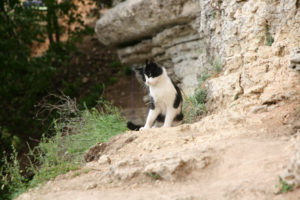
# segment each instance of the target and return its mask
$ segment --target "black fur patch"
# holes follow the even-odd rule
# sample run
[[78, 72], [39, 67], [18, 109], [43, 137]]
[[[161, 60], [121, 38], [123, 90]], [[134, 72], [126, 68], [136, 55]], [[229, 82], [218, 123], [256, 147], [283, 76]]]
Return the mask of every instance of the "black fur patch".
[[155, 108], [155, 104], [154, 100], [152, 96], [150, 96], [150, 109], [154, 110]]
[[172, 81], [174, 88], [175, 86], [176, 91], [176, 95], [173, 105], [174, 108], [178, 108], [180, 104], [182, 101], [182, 95], [180, 90], [176, 84]]
[[139, 125], [136, 125], [133, 123], [129, 121], [128, 123], [127, 121], [127, 128], [131, 130], [138, 131], [139, 131], [139, 129], [143, 126]]
[[176, 115], [177, 116], [173, 119], [176, 121], [180, 121], [183, 120], [184, 116], [181, 112], [180, 114]]
[[156, 121], [160, 122], [164, 122], [165, 120], [165, 116], [161, 114], [160, 113], [156, 119]]
[[154, 78], [160, 76], [163, 72], [162, 68], [160, 67], [155, 63], [150, 61], [151, 62], [146, 61], [146, 65], [144, 69], [144, 74], [148, 76], [149, 78], [152, 77]]

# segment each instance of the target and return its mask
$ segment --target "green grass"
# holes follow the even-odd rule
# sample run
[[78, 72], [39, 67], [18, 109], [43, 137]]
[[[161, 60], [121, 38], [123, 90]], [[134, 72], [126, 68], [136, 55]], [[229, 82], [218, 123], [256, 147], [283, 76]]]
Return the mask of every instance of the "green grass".
[[192, 96], [186, 97], [185, 98], [183, 102], [183, 112], [185, 120], [187, 123], [191, 123], [198, 119], [196, 118], [206, 113], [207, 112], [206, 105], [207, 91], [204, 89], [203, 89], [202, 85], [207, 79], [211, 77], [212, 76], [208, 73], [203, 73], [199, 80], [198, 88], [196, 88], [194, 93]]
[[211, 75], [210, 74], [206, 72], [207, 73], [203, 73], [199, 80], [199, 85], [201, 86], [205, 81], [211, 77]]
[[150, 172], [148, 173], [146, 174], [155, 180], [157, 180], [161, 179], [161, 176], [158, 174], [154, 172]]
[[279, 189], [278, 194], [285, 193], [286, 193], [293, 190], [294, 189], [293, 185], [288, 184], [288, 183], [280, 178], [279, 179], [279, 183], [276, 187]]
[[200, 116], [207, 112], [206, 105], [206, 103], [207, 91], [203, 89], [199, 88], [195, 91], [195, 92], [193, 96], [191, 96], [184, 100], [183, 105], [183, 113], [185, 117], [185, 121], [188, 123], [194, 122], [198, 116]]
[[213, 68], [217, 74], [218, 73], [222, 70], [223, 67], [221, 61], [219, 59], [215, 59], [217, 60], [214, 60], [213, 65], [212, 63]]
[[22, 176], [22, 172], [20, 168], [20, 165], [17, 158], [18, 154], [15, 148], [12, 145], [12, 148], [13, 152], [11, 153], [9, 157], [4, 157], [2, 161], [3, 161], [3, 165], [1, 166], [0, 177], [1, 191], [2, 189], [0, 199], [13, 199], [19, 195], [20, 194], [26, 191], [26, 181], [27, 183], [26, 177]]
[[1, 179], [1, 189], [7, 191], [6, 199], [12, 199], [28, 189], [34, 187], [60, 175], [70, 171], [79, 169], [84, 163], [83, 157], [86, 151], [97, 142], [106, 142], [113, 136], [121, 133], [126, 130], [126, 125], [123, 119], [121, 118], [118, 110], [110, 104], [106, 102], [100, 102], [101, 106], [100, 112], [96, 109], [79, 111], [76, 115], [67, 119], [59, 119], [54, 122], [55, 135], [51, 138], [43, 137], [38, 146], [30, 150], [28, 157], [31, 165], [26, 168], [26, 172], [34, 175], [33, 179], [29, 181], [21, 174], [23, 174], [20, 169], [16, 151], [8, 158], [4, 158], [4, 164], [1, 168], [0, 181]]
[[266, 24], [265, 27], [265, 45], [269, 46], [273, 46], [272, 45], [274, 41], [274, 38], [272, 36], [270, 32], [270, 29], [268, 24]]
[[272, 46], [273, 42], [274, 42], [274, 38], [272, 37], [270, 33], [269, 32], [266, 36], [266, 40], [265, 44], [268, 46]]

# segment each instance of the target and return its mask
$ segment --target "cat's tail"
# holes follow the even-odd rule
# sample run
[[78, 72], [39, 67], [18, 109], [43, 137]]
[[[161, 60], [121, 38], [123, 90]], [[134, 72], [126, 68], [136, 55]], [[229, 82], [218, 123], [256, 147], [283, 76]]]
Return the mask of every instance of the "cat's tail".
[[136, 125], [130, 121], [128, 121], [127, 124], [127, 128], [131, 129], [129, 130], [139, 131], [140, 128], [144, 126], [140, 125]]

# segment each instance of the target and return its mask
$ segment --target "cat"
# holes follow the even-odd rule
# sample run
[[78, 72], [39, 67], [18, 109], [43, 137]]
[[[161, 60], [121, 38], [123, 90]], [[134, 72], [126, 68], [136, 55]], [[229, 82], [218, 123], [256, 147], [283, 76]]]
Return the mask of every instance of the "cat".
[[146, 121], [145, 126], [136, 125], [131, 122], [127, 122], [127, 127], [132, 130], [143, 130], [148, 129], [152, 127], [155, 121], [164, 122], [163, 127], [171, 127], [174, 120], [176, 121], [180, 121], [183, 119], [182, 108], [182, 101], [183, 103], [182, 95], [178, 87], [171, 79], [168, 75], [166, 69], [160, 66], [154, 62], [147, 60], [145, 67], [137, 69], [139, 72], [145, 84], [149, 88], [150, 102], [150, 107]]

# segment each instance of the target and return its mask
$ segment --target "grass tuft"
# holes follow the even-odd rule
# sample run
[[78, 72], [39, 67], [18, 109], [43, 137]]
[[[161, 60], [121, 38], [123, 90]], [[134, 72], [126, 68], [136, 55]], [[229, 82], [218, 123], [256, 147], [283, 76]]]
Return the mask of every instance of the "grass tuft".
[[[54, 123], [54, 128], [55, 134], [50, 138], [43, 136], [38, 146], [34, 147], [33, 149], [29, 149], [28, 159], [30, 164], [26, 169], [26, 174], [34, 174], [32, 180], [27, 180], [20, 169], [19, 163], [17, 159], [17, 154], [15, 150], [10, 156], [9, 159], [4, 158], [4, 166], [1, 167], [0, 176], [1, 189], [6, 191], [8, 195], [6, 199], [12, 199], [28, 189], [34, 187], [54, 178], [59, 175], [70, 171], [79, 169], [84, 163], [83, 157], [86, 151], [97, 142], [106, 142], [113, 136], [122, 133], [127, 129], [124, 121], [120, 116], [118, 109], [114, 107], [108, 102], [101, 101], [99, 102], [100, 108], [98, 109], [94, 108], [90, 110], [86, 109], [82, 111], [77, 109], [68, 119], [64, 118], [59, 118]], [[71, 101], [68, 99], [69, 102], [64, 105], [68, 105], [76, 103]], [[61, 116], [65, 116], [62, 112]]]
[[272, 36], [270, 32], [270, 28], [268, 24], [266, 24], [265, 27], [265, 45], [269, 46], [273, 46], [272, 45], [274, 41], [274, 38]]
[[202, 115], [206, 113], [207, 112], [206, 105], [207, 92], [206, 90], [202, 88], [202, 84], [209, 78], [210, 78], [210, 74], [206, 73], [202, 75], [199, 80], [199, 87], [195, 90], [194, 95], [185, 98], [183, 104], [183, 113], [185, 117], [185, 121], [188, 123], [192, 123], [193, 122], [197, 119], [197, 117]]
[[213, 68], [217, 74], [218, 73], [221, 72], [222, 68], [223, 68], [222, 63], [219, 59], [215, 59], [217, 60], [214, 60], [213, 65], [212, 63]]
[[277, 194], [286, 193], [293, 190], [294, 188], [294, 186], [289, 184], [285, 181], [280, 178], [279, 179], [279, 183], [276, 187], [280, 190], [277, 192]]
[[146, 174], [155, 180], [157, 180], [161, 179], [161, 176], [158, 174], [154, 172], [150, 172], [148, 173]]

